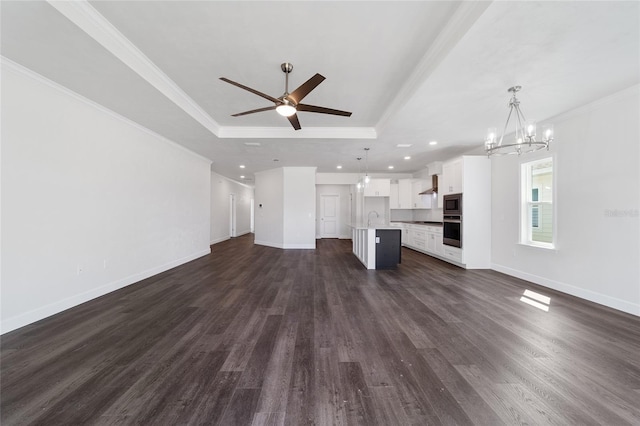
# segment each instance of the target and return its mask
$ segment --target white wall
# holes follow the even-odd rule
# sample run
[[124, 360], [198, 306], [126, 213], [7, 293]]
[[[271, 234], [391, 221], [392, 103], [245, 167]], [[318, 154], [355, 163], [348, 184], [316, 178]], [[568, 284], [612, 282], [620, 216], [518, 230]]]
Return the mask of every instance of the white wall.
[[230, 194], [235, 195], [236, 205], [236, 236], [240, 236], [251, 232], [251, 201], [254, 197], [254, 192], [253, 188], [231, 180], [214, 172], [211, 172], [210, 212], [211, 212], [210, 244], [214, 244], [226, 240], [230, 238]]
[[115, 114], [14, 64], [2, 62], [2, 169], [1, 256], [2, 332], [7, 332], [209, 253], [209, 214], [210, 162]]
[[315, 248], [315, 214], [316, 208], [315, 167], [285, 167], [256, 173], [255, 200], [255, 244], [281, 248]]
[[255, 212], [254, 216], [255, 226], [254, 232], [255, 244], [264, 245], [274, 247], [283, 248], [284, 244], [284, 173], [282, 168], [279, 168], [255, 173], [255, 197], [254, 208]]
[[283, 240], [285, 248], [315, 249], [316, 197], [316, 167], [284, 167], [284, 225], [283, 229], [284, 233]]
[[519, 177], [521, 161], [529, 161], [547, 156], [547, 151], [520, 157], [500, 157], [492, 159], [492, 260], [494, 269], [636, 315], [640, 315], [640, 230], [639, 219], [640, 181], [639, 86], [624, 91], [553, 119], [556, 135], [550, 152], [554, 157], [554, 176], [556, 180], [557, 250], [548, 250], [519, 245]]
[[351, 208], [350, 204], [351, 190], [351, 185], [322, 185], [316, 185], [316, 238], [320, 238], [321, 232], [321, 226], [319, 219], [321, 216], [321, 199], [322, 195], [338, 195], [340, 204], [339, 205], [340, 210], [338, 236], [340, 238], [351, 239], [350, 216], [350, 212]]

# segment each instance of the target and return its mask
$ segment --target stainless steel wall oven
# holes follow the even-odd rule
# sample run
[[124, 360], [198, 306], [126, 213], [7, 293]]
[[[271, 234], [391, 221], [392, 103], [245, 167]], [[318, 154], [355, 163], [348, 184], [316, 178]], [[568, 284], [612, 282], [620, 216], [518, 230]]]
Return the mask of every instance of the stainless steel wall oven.
[[451, 194], [443, 196], [443, 244], [455, 247], [462, 248], [462, 193], [457, 194]]
[[455, 215], [449, 215], [443, 217], [443, 244], [455, 247], [462, 248], [462, 217]]

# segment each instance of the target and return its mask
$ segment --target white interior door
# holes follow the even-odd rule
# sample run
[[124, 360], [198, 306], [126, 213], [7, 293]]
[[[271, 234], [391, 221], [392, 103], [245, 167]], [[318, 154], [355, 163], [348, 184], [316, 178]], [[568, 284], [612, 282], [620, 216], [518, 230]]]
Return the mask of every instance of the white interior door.
[[339, 238], [339, 232], [340, 223], [339, 218], [339, 195], [322, 195], [321, 198], [321, 225], [320, 223], [321, 230], [320, 234], [321, 238]]

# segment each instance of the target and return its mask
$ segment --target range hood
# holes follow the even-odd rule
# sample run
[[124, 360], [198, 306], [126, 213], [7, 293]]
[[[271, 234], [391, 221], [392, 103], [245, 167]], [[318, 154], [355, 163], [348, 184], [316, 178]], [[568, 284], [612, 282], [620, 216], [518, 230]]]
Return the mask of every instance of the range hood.
[[432, 174], [432, 187], [426, 190], [419, 193], [419, 195], [431, 194], [439, 192], [438, 191], [438, 176], [434, 174], [433, 176]]

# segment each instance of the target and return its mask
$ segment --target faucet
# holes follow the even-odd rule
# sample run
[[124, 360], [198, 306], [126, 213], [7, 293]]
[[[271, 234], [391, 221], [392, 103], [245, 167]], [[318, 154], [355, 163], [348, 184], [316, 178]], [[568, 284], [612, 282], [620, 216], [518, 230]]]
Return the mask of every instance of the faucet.
[[368, 213], [368, 220], [367, 227], [370, 227], [371, 225], [371, 213], [375, 213], [377, 219], [378, 217], [379, 219], [379, 214], [374, 210], [373, 210]]

